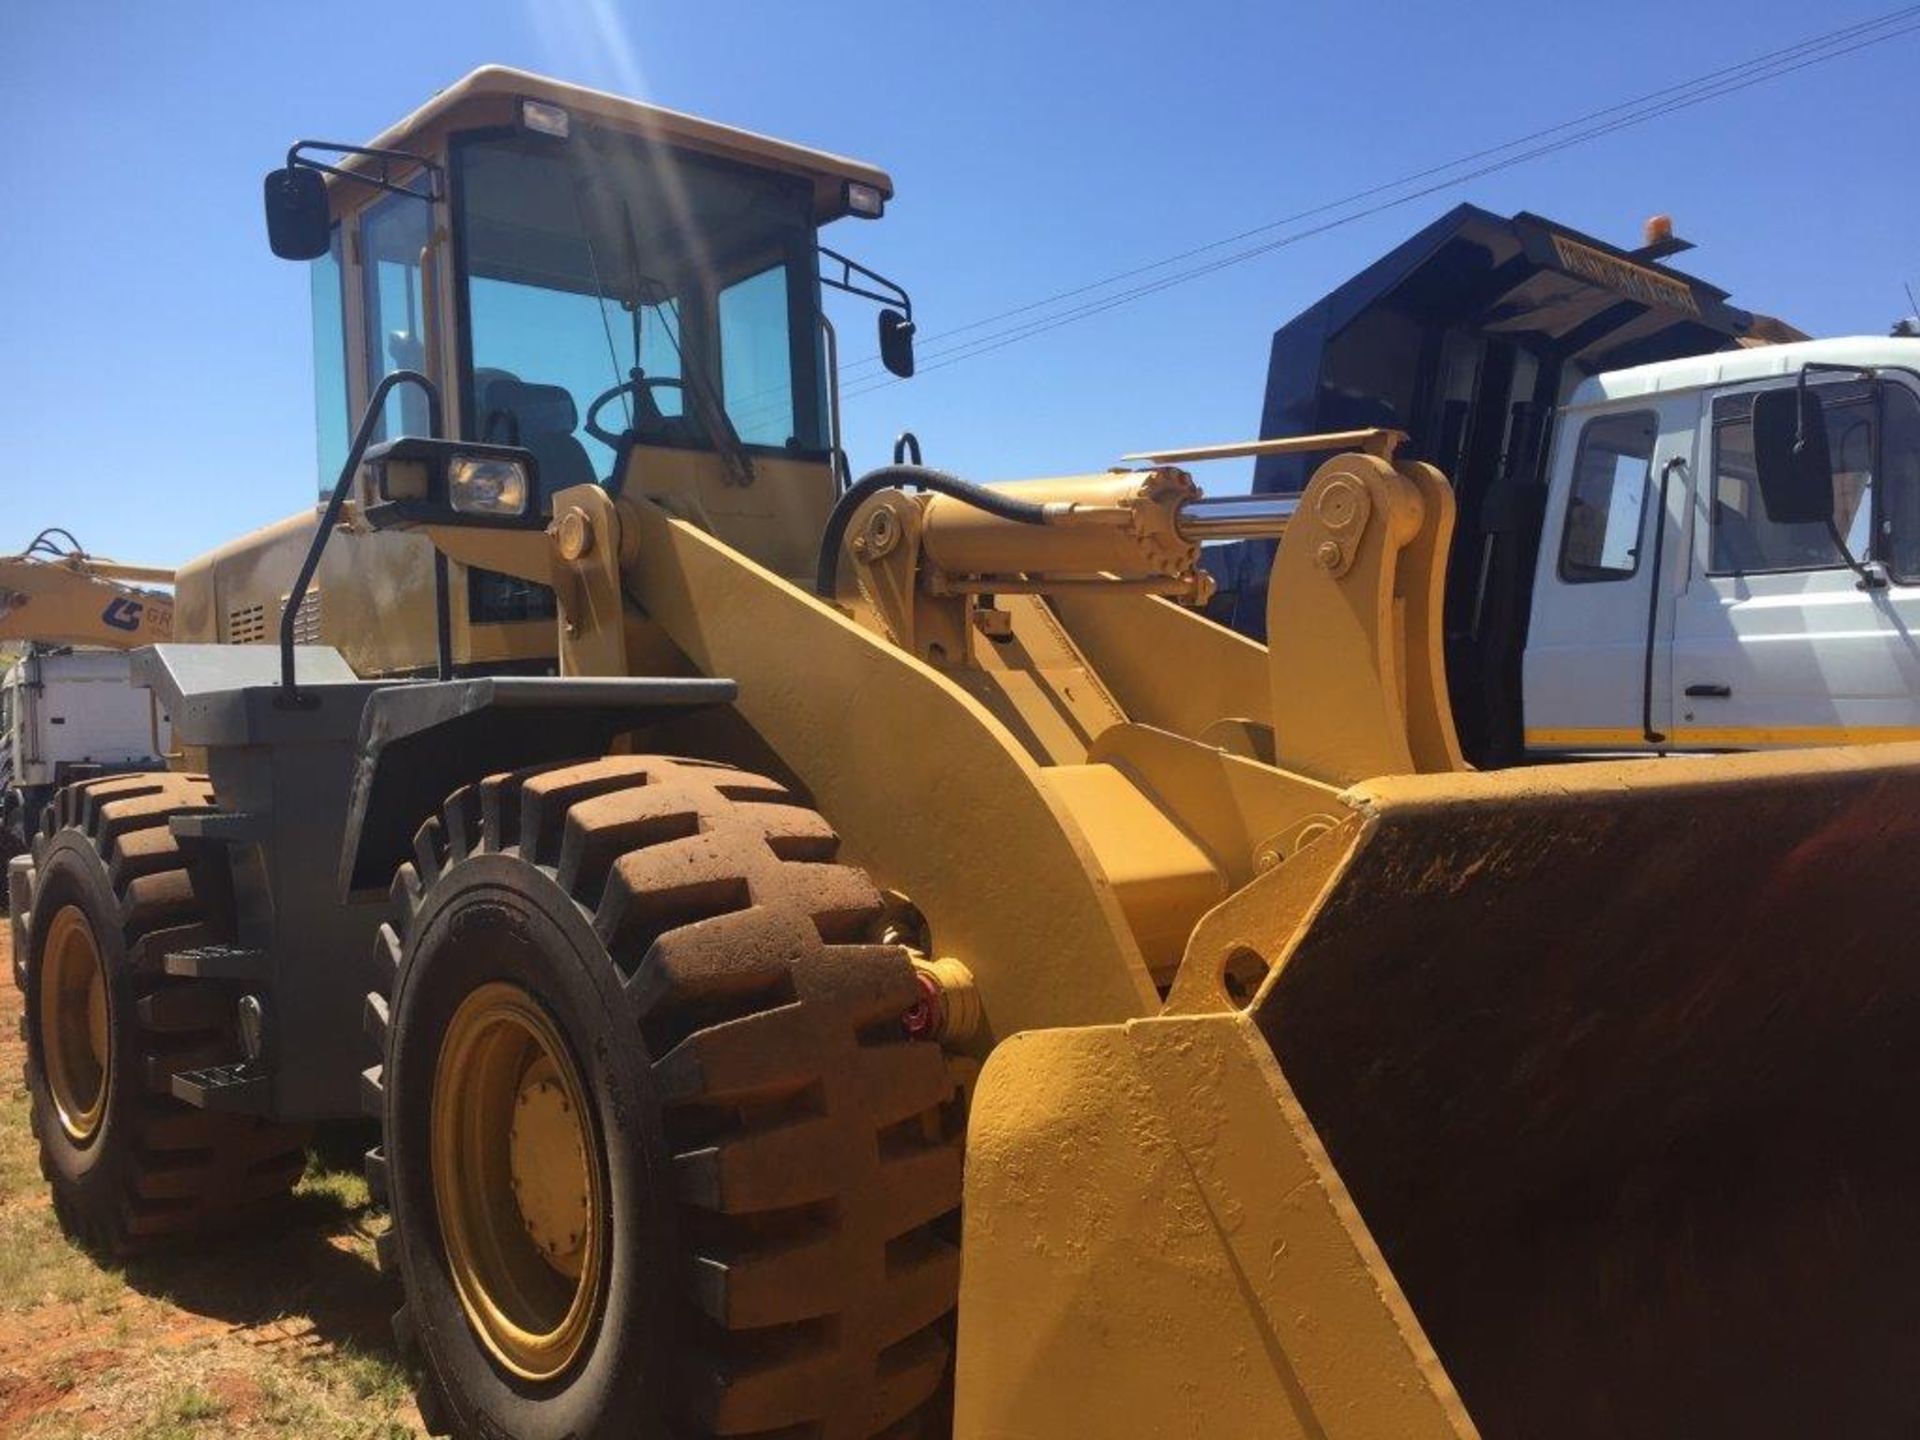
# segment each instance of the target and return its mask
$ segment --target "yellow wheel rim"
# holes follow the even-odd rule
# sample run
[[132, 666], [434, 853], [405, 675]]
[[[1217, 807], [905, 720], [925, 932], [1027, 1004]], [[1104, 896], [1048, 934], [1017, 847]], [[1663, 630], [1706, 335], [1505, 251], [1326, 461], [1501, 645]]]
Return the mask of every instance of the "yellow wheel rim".
[[515, 1375], [535, 1381], [554, 1378], [575, 1361], [591, 1331], [601, 1283], [603, 1157], [575, 1064], [551, 1019], [526, 990], [498, 981], [476, 988], [455, 1011], [438, 1055], [431, 1107], [431, 1162], [438, 1221], [453, 1280], [472, 1328], [498, 1361]]
[[98, 1130], [105, 1111], [111, 1070], [106, 975], [92, 928], [81, 908], [69, 904], [54, 915], [44, 950], [39, 998], [39, 1028], [46, 1079], [61, 1128], [77, 1143], [87, 1143]]

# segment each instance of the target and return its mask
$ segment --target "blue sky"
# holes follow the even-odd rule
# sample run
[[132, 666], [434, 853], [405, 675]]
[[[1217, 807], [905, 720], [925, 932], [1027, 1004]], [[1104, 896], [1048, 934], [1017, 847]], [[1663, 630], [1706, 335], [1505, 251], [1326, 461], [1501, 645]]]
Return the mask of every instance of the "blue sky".
[[[867, 159], [891, 169], [899, 192], [883, 224], [837, 226], [828, 240], [909, 285], [927, 336], [1893, 8], [1882, 3], [1381, 4], [843, 3], [568, 3], [564, 0], [302, 5], [5, 0], [0, 120], [12, 141], [0, 182], [0, 549], [61, 523], [101, 553], [171, 564], [302, 506], [315, 488], [306, 275], [266, 252], [259, 184], [295, 137], [362, 140], [476, 64], [513, 63]], [[1267, 343], [1275, 326], [1456, 201], [1541, 212], [1608, 239], [1632, 244], [1644, 215], [1665, 209], [1701, 248], [1683, 263], [1745, 303], [1822, 334], [1883, 333], [1920, 277], [1910, 124], [1919, 34], [1424, 199], [1019, 344], [850, 400], [846, 427], [856, 470], [881, 462], [897, 429], [916, 429], [930, 461], [982, 479], [1102, 469], [1127, 449], [1245, 438], [1257, 429]], [[838, 310], [848, 360], [871, 351], [871, 313], [854, 305]], [[1238, 489], [1245, 475], [1228, 466], [1202, 483]]]

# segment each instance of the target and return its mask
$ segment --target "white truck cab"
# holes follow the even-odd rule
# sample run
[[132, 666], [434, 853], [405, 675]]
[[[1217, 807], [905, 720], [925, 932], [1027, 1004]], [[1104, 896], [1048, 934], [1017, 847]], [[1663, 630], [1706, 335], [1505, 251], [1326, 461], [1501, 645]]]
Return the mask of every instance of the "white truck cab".
[[[1259, 433], [1262, 438], [1384, 427], [1406, 435], [1399, 458], [1433, 463], [1452, 481], [1459, 516], [1448, 558], [1443, 623], [1448, 686], [1463, 750], [1474, 764], [1493, 768], [1574, 753], [1751, 748], [1920, 737], [1920, 474], [1920, 338], [1813, 339], [1786, 321], [1736, 305], [1726, 291], [1672, 263], [1690, 248], [1657, 216], [1637, 248], [1626, 249], [1533, 213], [1504, 216], [1464, 204], [1439, 217], [1280, 327], [1273, 339]], [[1772, 416], [1800, 406], [1802, 376], [1824, 415], [1830, 467], [1771, 513], [1755, 466], [1752, 416], [1756, 395], [1794, 390], [1762, 408]], [[1258, 639], [1266, 634], [1265, 546], [1216, 547], [1208, 562], [1220, 586], [1209, 613]], [[1277, 452], [1256, 463], [1255, 493], [1299, 494], [1318, 457]]]
[[38, 826], [41, 809], [61, 785], [94, 776], [128, 770], [162, 768], [171, 745], [170, 725], [149, 691], [131, 686], [129, 652], [83, 648], [34, 648], [0, 675], [0, 861], [25, 850]]
[[[1728, 350], [1595, 375], [1577, 384], [1555, 420], [1523, 666], [1522, 707], [1526, 749], [1539, 753], [1757, 748], [1920, 738], [1920, 339], [1848, 338]], [[1821, 403], [1830, 454], [1832, 523], [1781, 523], [1772, 517], [1756, 473], [1753, 417], [1756, 394], [1803, 384]]]

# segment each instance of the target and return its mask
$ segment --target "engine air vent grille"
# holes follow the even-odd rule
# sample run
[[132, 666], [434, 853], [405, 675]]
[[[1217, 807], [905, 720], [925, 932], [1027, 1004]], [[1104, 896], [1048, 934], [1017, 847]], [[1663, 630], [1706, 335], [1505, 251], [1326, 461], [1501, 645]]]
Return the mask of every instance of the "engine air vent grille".
[[247, 606], [237, 607], [229, 612], [227, 628], [229, 644], [265, 644], [267, 637], [265, 605], [257, 603]]
[[[321, 592], [316, 588], [311, 588], [303, 598], [294, 619], [294, 641], [296, 645], [317, 645], [321, 643]], [[282, 597], [283, 614], [287, 597]]]

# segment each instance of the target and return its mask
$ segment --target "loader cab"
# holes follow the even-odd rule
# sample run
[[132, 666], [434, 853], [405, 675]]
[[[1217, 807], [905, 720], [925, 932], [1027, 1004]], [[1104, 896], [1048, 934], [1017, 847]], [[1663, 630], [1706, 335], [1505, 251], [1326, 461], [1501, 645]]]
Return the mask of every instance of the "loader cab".
[[[328, 246], [311, 261], [320, 488], [331, 491], [369, 394], [399, 369], [424, 373], [439, 391], [448, 436], [525, 448], [538, 460], [537, 507], [577, 484], [658, 500], [779, 574], [805, 576], [842, 474], [831, 375], [833, 335], [822, 308], [823, 282], [911, 309], [901, 291], [847, 283], [861, 268], [818, 246], [819, 227], [843, 216], [877, 218], [893, 188], [886, 174], [861, 164], [517, 71], [492, 67], [473, 73], [362, 150], [295, 152], [288, 165], [325, 171]], [[461, 662], [536, 662], [553, 653], [553, 595], [531, 582], [456, 566], [451, 604]], [[429, 433], [425, 394], [407, 386], [389, 393], [373, 439]]]

